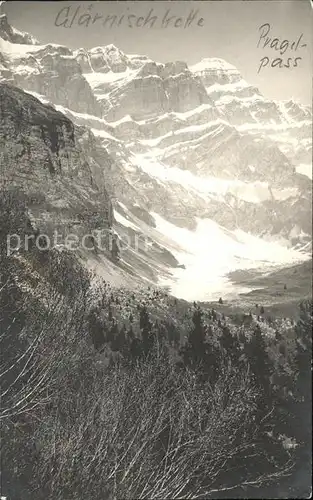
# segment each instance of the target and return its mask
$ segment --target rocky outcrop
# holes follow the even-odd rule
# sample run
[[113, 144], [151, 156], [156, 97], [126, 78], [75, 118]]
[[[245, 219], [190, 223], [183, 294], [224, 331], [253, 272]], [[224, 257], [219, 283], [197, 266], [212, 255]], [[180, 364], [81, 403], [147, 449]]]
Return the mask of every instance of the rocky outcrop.
[[139, 55], [135, 54], [137, 55], [128, 55], [129, 63], [130, 67], [133, 69], [138, 69], [143, 66], [146, 62], [151, 61], [151, 60], [148, 56], [144, 55]]
[[128, 56], [113, 45], [98, 47], [88, 50], [80, 49], [74, 52], [75, 58], [93, 89], [99, 101], [103, 102], [104, 116], [109, 121], [116, 121], [128, 114], [138, 120], [151, 118], [163, 113], [172, 111], [185, 112], [210, 101], [201, 79], [192, 73], [185, 62], [179, 61], [163, 64], [152, 61], [143, 56]]
[[146, 62], [135, 74], [130, 76], [111, 89], [107, 96], [110, 104], [110, 108], [105, 116], [108, 121], [116, 121], [129, 114], [136, 120], [148, 119], [167, 112], [185, 112], [210, 101], [203, 85], [199, 79], [190, 72], [185, 63], [159, 64], [152, 62]]
[[140, 75], [128, 81], [124, 85], [113, 90], [109, 95], [110, 108], [105, 116], [108, 121], [116, 121], [128, 114], [132, 116], [135, 120], [145, 119], [165, 112], [169, 110], [168, 100], [162, 79], [157, 75], [154, 74], [144, 77]]
[[5, 58], [3, 54], [0, 51], [0, 81], [4, 81], [10, 83], [14, 83], [14, 78], [13, 73], [9, 67]]
[[126, 71], [127, 68], [131, 66], [131, 62], [127, 56], [119, 49], [112, 44], [105, 46], [92, 48], [91, 50], [80, 49], [74, 52], [74, 55], [77, 61], [81, 66], [83, 73], [95, 72], [106, 73], [110, 71], [118, 73]]
[[278, 103], [282, 112], [288, 115], [289, 119], [291, 119], [295, 121], [302, 121], [307, 120], [312, 121], [312, 109], [308, 106], [302, 105], [292, 100], [288, 100], [290, 101], [286, 101]]
[[75, 127], [70, 120], [50, 106], [44, 105], [34, 97], [15, 87], [5, 84], [0, 84], [0, 130], [1, 146], [0, 151], [1, 181], [11, 188], [16, 186], [23, 190], [27, 196], [30, 215], [36, 226], [43, 234], [52, 235], [56, 230], [63, 235], [69, 234], [84, 235], [95, 229], [107, 228], [112, 225], [112, 214], [111, 203], [106, 188], [106, 177], [110, 164], [109, 157], [100, 165], [93, 159], [87, 156], [82, 146], [83, 142], [90, 142], [94, 139], [89, 130]]
[[164, 84], [168, 98], [170, 111], [185, 112], [195, 108], [203, 104], [209, 103], [209, 99], [207, 94], [200, 79], [195, 78], [190, 71], [187, 69], [180, 73], [168, 76], [165, 80]]
[[6, 14], [0, 14], [0, 38], [9, 42], [17, 44], [24, 44], [37, 45], [39, 44], [38, 40], [28, 33], [22, 32], [11, 26], [8, 21]]
[[37, 46], [24, 49], [21, 54], [12, 51], [10, 42], [4, 42], [0, 48], [2, 49], [0, 71], [0, 78], [3, 80], [9, 80], [17, 86], [29, 91], [35, 92], [44, 96], [53, 102], [81, 113], [89, 113], [98, 116], [102, 115], [101, 107], [94, 96], [92, 91], [88, 83], [84, 77], [80, 66], [74, 57], [70, 49], [62, 46], [50, 44], [43, 46]]

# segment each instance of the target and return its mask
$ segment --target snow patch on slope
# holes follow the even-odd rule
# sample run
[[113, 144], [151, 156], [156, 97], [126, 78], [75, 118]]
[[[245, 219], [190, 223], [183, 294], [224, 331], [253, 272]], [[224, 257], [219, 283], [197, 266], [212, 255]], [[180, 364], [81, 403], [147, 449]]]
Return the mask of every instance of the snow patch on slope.
[[128, 69], [124, 72], [118, 72], [108, 71], [107, 73], [99, 72], [84, 73], [83, 75], [91, 87], [91, 88], [95, 89], [99, 86], [103, 84], [112, 83], [125, 80], [126, 78], [130, 78], [136, 71]]
[[311, 179], [312, 179], [312, 164], [299, 164], [296, 168], [297, 173], [299, 173], [308, 177]]
[[139, 141], [144, 145], [152, 146], [156, 146], [166, 138], [172, 137], [183, 138], [183, 136], [192, 133], [204, 132], [210, 129], [213, 129], [206, 135], [213, 135], [221, 130], [226, 126], [229, 126], [227, 122], [220, 119], [219, 119], [204, 123], [206, 124], [194, 125], [188, 126], [165, 134], [165, 135], [157, 137], [153, 139], [143, 140]]
[[3, 52], [13, 58], [20, 58], [30, 53], [34, 53], [43, 50], [48, 47], [57, 48], [62, 48], [65, 46], [58, 44], [51, 43], [44, 45], [40, 45], [20, 44], [12, 43], [1, 38], [0, 39], [0, 51]]
[[236, 67], [224, 60], [219, 58], [203, 58], [200, 62], [190, 66], [190, 70], [197, 73], [203, 71], [222, 72], [230, 72], [238, 74], [239, 73]]
[[287, 265], [307, 260], [308, 256], [292, 249], [288, 249], [274, 242], [268, 242], [239, 230], [233, 231], [227, 231], [210, 219], [197, 219], [197, 230], [193, 231], [177, 227], [156, 213], [150, 212], [156, 223], [157, 228], [164, 236], [168, 240], [179, 246], [180, 251], [171, 251], [177, 259], [185, 265], [185, 269], [174, 269], [172, 279], [163, 278], [160, 284], [169, 287], [174, 296], [187, 300], [217, 300], [222, 295], [225, 299], [233, 298], [240, 293], [248, 293], [251, 289], [235, 285], [226, 277], [230, 272], [240, 269], [261, 269], [268, 270], [283, 264]]
[[[132, 163], [140, 168], [151, 176], [166, 183], [170, 181], [179, 184], [188, 190], [192, 190], [201, 196], [205, 195], [209, 197], [212, 194], [219, 195], [223, 197], [229, 192], [239, 199], [251, 203], [261, 203], [272, 198], [268, 183], [259, 181], [249, 183], [245, 181], [220, 179], [216, 177], [198, 177], [189, 171], [181, 169], [177, 167], [169, 167], [161, 163], [155, 159], [146, 155], [139, 155], [133, 155]], [[297, 194], [297, 189], [293, 188], [271, 190], [277, 200], [283, 200], [288, 198]]]

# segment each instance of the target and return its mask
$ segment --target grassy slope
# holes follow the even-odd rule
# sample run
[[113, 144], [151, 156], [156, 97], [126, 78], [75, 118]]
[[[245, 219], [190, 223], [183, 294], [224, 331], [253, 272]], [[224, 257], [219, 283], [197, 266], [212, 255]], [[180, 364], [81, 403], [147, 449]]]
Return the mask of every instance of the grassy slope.
[[[235, 271], [228, 276], [233, 282], [244, 286], [255, 287], [256, 289], [246, 294], [241, 294], [241, 298], [231, 304], [227, 304], [221, 309], [232, 310], [251, 310], [255, 312], [254, 308], [255, 304], [263, 305], [270, 314], [277, 316], [297, 317], [298, 313], [298, 307], [300, 300], [312, 297], [312, 259], [305, 262], [281, 269], [265, 275], [255, 270], [239, 271]], [[283, 289], [286, 284], [287, 290]]]

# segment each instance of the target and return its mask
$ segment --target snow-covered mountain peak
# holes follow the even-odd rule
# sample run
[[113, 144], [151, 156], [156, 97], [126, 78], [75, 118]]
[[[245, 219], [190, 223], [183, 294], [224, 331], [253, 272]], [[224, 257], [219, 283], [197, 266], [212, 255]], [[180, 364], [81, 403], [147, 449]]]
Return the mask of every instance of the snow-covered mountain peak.
[[6, 14], [2, 13], [0, 16], [0, 36], [3, 40], [8, 41], [12, 43], [32, 45], [39, 45], [39, 41], [36, 38], [29, 34], [21, 31], [11, 26], [7, 18]]
[[113, 44], [110, 44], [105, 46], [98, 46], [87, 50], [82, 48], [74, 51], [74, 55], [81, 66], [84, 73], [96, 73], [94, 72], [105, 73], [112, 71], [115, 73], [120, 73], [126, 71], [131, 65], [131, 61], [125, 53]]
[[239, 73], [239, 72], [236, 67], [224, 60], [225, 59], [211, 57], [213, 58], [204, 58], [199, 62], [191, 66], [190, 68], [193, 72], [210, 71], [230, 71], [235, 73]]
[[88, 52], [91, 54], [97, 54], [101, 53], [104, 56], [114, 59], [122, 60], [127, 57], [122, 50], [121, 50], [113, 44], [109, 44], [109, 45], [102, 46], [98, 46], [91, 48]]
[[72, 50], [64, 46], [51, 43], [43, 45], [38, 45], [15, 43], [0, 38], [0, 81], [6, 81], [24, 89], [45, 96], [54, 103], [64, 106], [79, 112], [88, 112], [98, 116], [102, 113], [101, 109], [95, 98], [87, 81], [82, 75], [82, 70], [80, 65], [74, 56]]
[[236, 83], [242, 80], [240, 73], [236, 67], [221, 58], [204, 58], [198, 63], [190, 67], [191, 71], [195, 74], [202, 78], [206, 87], [216, 84], [231, 84]]
[[134, 67], [140, 67], [146, 62], [152, 62], [152, 59], [145, 55], [135, 54], [127, 54], [127, 56], [131, 62], [133, 68]]

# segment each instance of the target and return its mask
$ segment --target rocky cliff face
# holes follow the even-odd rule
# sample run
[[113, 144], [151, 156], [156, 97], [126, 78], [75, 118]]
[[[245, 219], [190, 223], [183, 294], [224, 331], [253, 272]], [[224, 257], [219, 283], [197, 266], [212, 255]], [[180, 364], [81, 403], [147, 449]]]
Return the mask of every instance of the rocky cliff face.
[[64, 235], [71, 233], [83, 235], [94, 229], [106, 228], [112, 225], [112, 211], [105, 181], [110, 165], [109, 157], [103, 158], [101, 166], [87, 156], [82, 147], [83, 142], [92, 140], [91, 134], [88, 130], [76, 128], [71, 121], [52, 107], [44, 105], [34, 97], [13, 86], [1, 83], [0, 88], [0, 111], [1, 115], [0, 128], [1, 146], [0, 150], [1, 180], [8, 187], [17, 186], [23, 190], [27, 196], [30, 215], [38, 230], [50, 237], [55, 230]]
[[185, 112], [210, 101], [206, 91], [200, 79], [192, 74], [184, 62], [178, 62], [163, 64], [145, 60], [137, 61], [136, 67], [141, 63], [139, 69], [134, 69], [133, 61], [120, 58], [118, 64], [114, 58], [110, 65], [106, 62], [99, 68], [95, 70], [93, 65], [88, 67], [83, 62], [84, 75], [89, 82], [99, 100], [105, 101], [106, 105], [104, 116], [108, 121], [116, 121], [129, 114], [135, 119], [148, 119], [157, 115], [172, 111]]
[[36, 45], [17, 45], [0, 39], [0, 49], [1, 53], [0, 68], [0, 80], [8, 80], [17, 86], [26, 90], [35, 92], [47, 97], [51, 101], [82, 113], [89, 113], [96, 116], [101, 116], [102, 112], [101, 107], [96, 100], [88, 83], [82, 74], [81, 68], [69, 49], [60, 45], [49, 44], [44, 46]]
[[8, 21], [6, 14], [0, 14], [0, 37], [4, 40], [14, 43], [19, 44], [24, 44], [37, 45], [39, 44], [38, 40], [31, 35], [27, 33], [22, 32], [11, 26]]
[[115, 73], [120, 73], [126, 71], [128, 67], [132, 66], [130, 59], [120, 50], [112, 44], [104, 47], [96, 47], [90, 50], [80, 49], [74, 52], [77, 61], [80, 65], [84, 73], [91, 73], [96, 72], [103, 73], [107, 73], [111, 71]]

